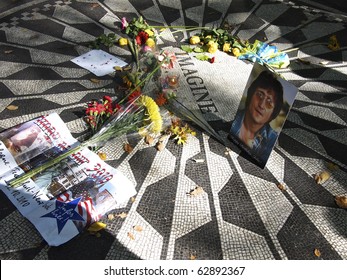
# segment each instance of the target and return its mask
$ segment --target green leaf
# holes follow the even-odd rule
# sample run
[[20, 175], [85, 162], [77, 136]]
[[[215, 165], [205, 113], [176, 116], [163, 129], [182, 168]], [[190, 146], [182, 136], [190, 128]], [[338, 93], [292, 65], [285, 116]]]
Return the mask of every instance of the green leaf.
[[206, 61], [209, 60], [209, 56], [208, 56], [205, 54], [197, 54], [195, 57], [200, 60], [202, 61]]
[[200, 47], [196, 47], [192, 50], [197, 53], [201, 53], [204, 52], [204, 49]]
[[188, 53], [193, 52], [193, 50], [190, 46], [186, 45], [182, 45], [181, 48], [182, 50]]
[[216, 32], [220, 34], [224, 34], [225, 32], [225, 30], [220, 28], [221, 29], [217, 29]]

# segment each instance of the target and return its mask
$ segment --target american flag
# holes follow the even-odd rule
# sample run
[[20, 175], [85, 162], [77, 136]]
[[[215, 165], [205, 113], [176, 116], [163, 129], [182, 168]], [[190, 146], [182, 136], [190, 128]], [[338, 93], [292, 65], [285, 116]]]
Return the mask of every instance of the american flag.
[[[83, 197], [81, 201], [79, 202], [77, 207], [77, 211], [81, 217], [83, 217], [84, 221], [74, 221], [74, 223], [79, 231], [81, 231], [86, 227], [99, 220], [101, 216], [101, 215], [98, 214], [93, 205], [93, 202], [91, 197]], [[71, 191], [66, 191], [58, 196], [56, 199], [62, 202], [68, 202], [73, 200], [74, 199], [73, 195]]]

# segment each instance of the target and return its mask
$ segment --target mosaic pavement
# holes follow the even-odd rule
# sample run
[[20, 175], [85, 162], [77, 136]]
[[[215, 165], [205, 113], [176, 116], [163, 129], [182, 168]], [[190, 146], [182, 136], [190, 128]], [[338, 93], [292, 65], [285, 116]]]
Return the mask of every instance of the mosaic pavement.
[[[137, 193], [136, 199], [111, 212], [129, 214], [125, 219], [106, 220], [107, 228], [99, 238], [85, 233], [58, 247], [49, 247], [35, 229], [33, 225], [21, 216], [4, 194], [0, 192], [0, 259], [188, 259], [192, 256], [201, 259], [347, 259], [347, 211], [335, 205], [334, 196], [347, 194], [347, 78], [347, 57], [346, 14], [320, 5], [313, 7], [304, 1], [240, 0], [126, 0], [122, 1], [106, 0], [21, 0], [0, 9], [0, 131], [43, 114], [57, 112], [66, 123], [74, 136], [79, 137], [86, 131], [81, 119], [86, 102], [92, 99], [114, 94], [114, 80], [112, 75], [100, 77], [100, 83], [92, 83], [93, 74], [71, 62], [72, 58], [89, 51], [88, 43], [103, 33], [114, 32], [121, 35], [119, 24], [121, 17], [131, 18], [142, 15], [153, 25], [176, 25], [217, 26], [226, 19], [233, 28], [233, 33], [243, 39], [266, 41], [283, 49], [300, 48], [291, 54], [292, 62], [290, 68], [280, 71], [283, 76], [298, 88], [299, 92], [274, 150], [265, 168], [261, 169], [247, 160], [237, 148], [229, 149], [200, 131], [184, 146], [179, 146], [170, 141], [161, 153], [141, 141], [133, 141], [134, 151], [128, 154], [122, 150], [122, 138], [104, 147], [108, 155], [108, 163], [124, 172], [136, 185]], [[250, 64], [233, 60], [228, 76], [218, 75], [218, 68], [211, 70], [210, 79], [205, 79], [205, 85], [212, 93], [222, 85], [222, 90], [239, 91], [247, 76]], [[178, 47], [190, 36], [185, 32], [172, 33], [168, 31], [160, 40], [161, 47]], [[336, 164], [339, 168], [331, 172], [331, 178], [323, 184], [316, 184], [314, 174], [327, 169], [327, 162]], [[339, 51], [332, 51], [324, 46], [333, 33], [338, 37], [341, 47]], [[130, 61], [130, 52], [114, 45], [109, 52]], [[227, 132], [228, 119], [220, 122], [210, 118], [209, 122], [218, 128], [219, 133]], [[186, 195], [197, 186], [203, 186], [204, 194], [194, 197]], [[238, 103], [234, 101], [230, 106], [219, 110], [230, 110], [230, 119], [236, 111]], [[196, 63], [197, 71], [204, 76], [205, 66]], [[142, 232], [133, 231], [135, 224], [144, 227]], [[11, 111], [6, 108], [10, 105], [18, 106], [18, 110]], [[315, 248], [321, 250], [320, 258], [314, 254]], [[133, 232], [135, 239], [130, 239], [127, 232]], [[284, 192], [278, 188], [279, 183], [285, 187]], [[236, 101], [238, 95], [230, 95]]]

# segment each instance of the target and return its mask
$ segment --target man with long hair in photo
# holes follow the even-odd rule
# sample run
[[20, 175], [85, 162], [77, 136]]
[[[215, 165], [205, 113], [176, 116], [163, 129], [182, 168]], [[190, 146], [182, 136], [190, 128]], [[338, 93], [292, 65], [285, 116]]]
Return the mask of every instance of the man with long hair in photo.
[[249, 87], [247, 91], [247, 95], [244, 109], [238, 111], [234, 120], [230, 131], [232, 135], [237, 137], [246, 147], [255, 158], [257, 160], [263, 163], [267, 160], [278, 137], [278, 133], [270, 126], [270, 122], [278, 116], [283, 106], [283, 86], [273, 74], [267, 71], [262, 71]]

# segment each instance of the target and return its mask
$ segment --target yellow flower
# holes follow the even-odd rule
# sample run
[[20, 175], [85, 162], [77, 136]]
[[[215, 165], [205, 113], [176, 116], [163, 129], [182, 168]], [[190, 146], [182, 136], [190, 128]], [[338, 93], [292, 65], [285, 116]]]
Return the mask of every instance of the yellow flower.
[[145, 43], [148, 47], [153, 48], [154, 48], [156, 44], [154, 40], [152, 38], [148, 38], [146, 41], [146, 43]]
[[233, 48], [232, 51], [233, 55], [237, 57], [241, 55], [239, 54], [241, 54], [239, 49], [237, 48]]
[[225, 52], [229, 52], [231, 49], [231, 44], [229, 43], [224, 43], [223, 47], [223, 51]]
[[148, 116], [150, 124], [149, 130], [154, 133], [159, 133], [162, 129], [163, 122], [158, 105], [155, 102], [151, 97], [145, 95], [141, 95], [139, 98], [139, 102], [146, 108], [146, 112]]
[[148, 37], [153, 37], [154, 36], [154, 32], [150, 29], [146, 29], [145, 32], [150, 36]]
[[217, 43], [213, 41], [209, 41], [207, 45], [208, 47], [208, 52], [211, 53], [215, 53], [218, 49], [218, 43]]
[[190, 42], [189, 40], [190, 44], [195, 45], [199, 43], [200, 41], [200, 40], [199, 36], [195, 36], [195, 35], [191, 37], [190, 38]]
[[128, 44], [128, 40], [125, 38], [119, 38], [118, 43], [120, 46], [126, 46]]

